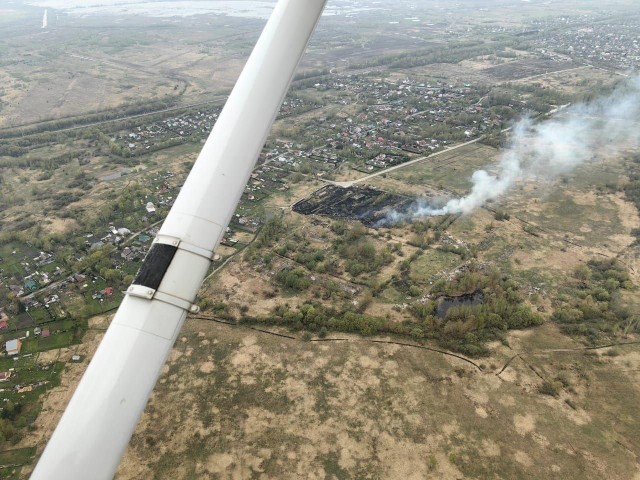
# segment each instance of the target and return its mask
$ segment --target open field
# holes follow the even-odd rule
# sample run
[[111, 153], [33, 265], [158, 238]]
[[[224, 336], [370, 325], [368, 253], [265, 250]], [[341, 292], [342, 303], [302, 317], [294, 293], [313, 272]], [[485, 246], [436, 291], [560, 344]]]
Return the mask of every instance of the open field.
[[[339, 335], [347, 341], [307, 342], [192, 318], [188, 322], [171, 355], [116, 477], [120, 479], [167, 478], [185, 479], [211, 475], [226, 478], [298, 478], [302, 474], [317, 478], [532, 478], [636, 479], [639, 429], [634, 411], [640, 364], [636, 345], [587, 351], [561, 334], [551, 325], [509, 336], [509, 347], [496, 345], [491, 356], [482, 360], [480, 370], [463, 361], [437, 353], [393, 344], [376, 344], [365, 338]], [[64, 385], [50, 394], [44, 404], [48, 420], [36, 430], [46, 438], [65, 402], [64, 395], [80, 378], [69, 371]], [[560, 378], [563, 386], [556, 397], [537, 392], [542, 383]], [[97, 343], [87, 340], [81, 352], [90, 356]], [[187, 403], [191, 408], [177, 411], [172, 405]], [[85, 367], [79, 365], [71, 370], [79, 372]]]
[[[606, 355], [607, 349], [588, 354], [580, 351], [527, 355], [511, 363], [499, 376], [495, 373], [513, 354], [528, 350], [575, 348], [575, 343], [557, 336], [552, 326], [510, 338], [511, 348], [501, 347], [486, 361], [482, 372], [461, 361], [432, 353], [395, 345], [377, 345], [355, 338], [345, 342], [307, 343], [202, 321], [190, 321], [172, 354], [118, 474], [119, 479], [214, 476], [248, 478], [298, 478], [303, 474], [315, 478], [577, 478], [635, 479], [638, 426], [633, 411], [637, 390], [638, 357], [634, 347], [620, 347], [616, 357]], [[568, 385], [557, 399], [536, 392], [543, 379], [561, 375]], [[171, 414], [169, 404], [188, 402], [192, 408]], [[611, 432], [611, 421], [618, 426]]]
[[[455, 150], [451, 152], [446, 152], [432, 159], [428, 158], [414, 165], [391, 172], [385, 177], [401, 184], [407, 184], [414, 188], [418, 187], [445, 189], [450, 192], [461, 194], [467, 191], [470, 186], [471, 175], [475, 170], [483, 168], [494, 161], [497, 154], [496, 149], [476, 143]], [[383, 185], [386, 179], [377, 178], [371, 182], [375, 185]]]
[[238, 21], [214, 19], [207, 29], [198, 30], [171, 22], [168, 26], [165, 22], [145, 18], [132, 22], [129, 18], [101, 23], [90, 17], [83, 18], [60, 16], [46, 29], [28, 28], [15, 35], [2, 38], [5, 47], [12, 53], [16, 45], [21, 45], [21, 54], [10, 54], [2, 60], [3, 87], [0, 93], [2, 104], [1, 127], [20, 125], [36, 121], [61, 118], [124, 106], [143, 101], [160, 100], [180, 103], [185, 92], [190, 99], [200, 98], [203, 93], [209, 94], [228, 91], [237, 77], [244, 62], [248, 46], [255, 41], [257, 33], [244, 22], [240, 31], [236, 27]]

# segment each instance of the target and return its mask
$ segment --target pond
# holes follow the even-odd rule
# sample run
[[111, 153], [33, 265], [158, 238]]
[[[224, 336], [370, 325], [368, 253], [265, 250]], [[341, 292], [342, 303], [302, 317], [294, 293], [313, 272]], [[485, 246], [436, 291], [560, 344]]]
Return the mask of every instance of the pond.
[[441, 297], [441, 298], [438, 304], [436, 316], [440, 318], [445, 318], [447, 311], [453, 307], [482, 305], [483, 300], [483, 296], [482, 292], [475, 292], [477, 293], [453, 297]]

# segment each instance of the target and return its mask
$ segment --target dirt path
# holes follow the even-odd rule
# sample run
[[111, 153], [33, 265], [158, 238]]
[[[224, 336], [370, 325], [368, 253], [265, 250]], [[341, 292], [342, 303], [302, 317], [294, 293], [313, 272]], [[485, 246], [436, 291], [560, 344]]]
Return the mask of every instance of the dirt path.
[[588, 347], [556, 349], [549, 349], [534, 351], [526, 351], [520, 352], [510, 358], [496, 375], [498, 376], [504, 372], [514, 360], [526, 355], [543, 355], [557, 353], [575, 353], [602, 349], [628, 345], [636, 345], [640, 344], [639, 340], [631, 342], [622, 342], [603, 345]]
[[[548, 76], [561, 73], [565, 73], [570, 71], [579, 70], [587, 68], [594, 68], [590, 65], [582, 65], [578, 67], [573, 67], [565, 69], [547, 72], [542, 74], [538, 74], [531, 76], [517, 79], [513, 82], [520, 82], [527, 81], [538, 78], [542, 78]], [[504, 82], [507, 83], [509, 82]]]
[[421, 157], [380, 171], [355, 180], [344, 182], [325, 181], [329, 183], [346, 188], [353, 186], [355, 184], [367, 181], [371, 179], [398, 169], [404, 168], [425, 160], [435, 157], [478, 142], [485, 137], [483, 136], [477, 138], [467, 142], [450, 147], [430, 155]]
[[164, 222], [164, 218], [152, 224], [145, 227], [145, 228], [130, 235], [130, 237], [122, 243], [122, 247], [128, 245], [136, 238], [141, 234], [150, 229]]

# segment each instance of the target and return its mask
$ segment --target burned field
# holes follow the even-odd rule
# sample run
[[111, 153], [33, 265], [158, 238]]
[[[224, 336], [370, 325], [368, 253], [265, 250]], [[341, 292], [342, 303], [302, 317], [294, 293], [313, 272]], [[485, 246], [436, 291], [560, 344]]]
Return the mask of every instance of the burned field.
[[491, 67], [483, 70], [483, 73], [491, 75], [496, 79], [505, 81], [512, 80], [516, 80], [557, 71], [564, 70], [578, 66], [574, 62], [563, 60], [533, 59], [528, 59], [525, 61], [514, 61]]
[[315, 192], [309, 197], [300, 201], [293, 205], [293, 211], [306, 215], [321, 215], [333, 218], [358, 220], [368, 227], [375, 227], [381, 224], [391, 211], [403, 211], [408, 210], [415, 200], [409, 197], [382, 191], [369, 186], [360, 187], [356, 186], [345, 188], [334, 185], [327, 185]]

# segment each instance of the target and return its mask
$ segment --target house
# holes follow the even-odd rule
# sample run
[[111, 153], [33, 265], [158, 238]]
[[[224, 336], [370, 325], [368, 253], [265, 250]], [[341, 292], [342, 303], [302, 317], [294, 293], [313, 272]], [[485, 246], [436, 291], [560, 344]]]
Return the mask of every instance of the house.
[[15, 285], [9, 285], [9, 290], [16, 296], [22, 296], [24, 293], [24, 291], [22, 287]]
[[49, 337], [50, 335], [50, 330], [45, 328], [45, 329], [42, 330], [41, 336], [44, 337]]
[[103, 291], [102, 289], [102, 293], [107, 296], [112, 296], [114, 292], [114, 288], [112, 287], [106, 287]]
[[22, 343], [20, 339], [15, 339], [6, 342], [6, 347], [7, 355], [12, 356], [17, 355], [19, 354], [21, 349]]
[[37, 266], [44, 266], [53, 263], [54, 261], [53, 255], [49, 253], [44, 252], [40, 252], [39, 256], [33, 259]]
[[32, 297], [30, 298], [26, 298], [21, 300], [27, 311], [28, 311], [29, 308], [37, 308], [41, 306], [40, 302], [36, 299]]
[[37, 284], [33, 279], [29, 278], [26, 278], [24, 284], [25, 288], [30, 291], [33, 291], [37, 289]]
[[50, 304], [59, 302], [59, 296], [56, 294], [51, 294], [53, 295], [46, 296], [44, 299], [45, 305], [49, 305]]
[[0, 321], [0, 330], [3, 330], [8, 329], [8, 324], [7, 320], [3, 320], [5, 319], [1, 320]]
[[150, 213], [155, 213], [156, 209], [153, 203], [152, 202], [148, 202], [145, 207], [147, 212]]
[[11, 377], [12, 373], [11, 371], [7, 371], [3, 372], [0, 372], [0, 382], [5, 381], [6, 381]]
[[2, 311], [0, 311], [0, 330], [7, 329], [8, 327], [8, 323], [9, 319], [8, 315], [4, 312]]

